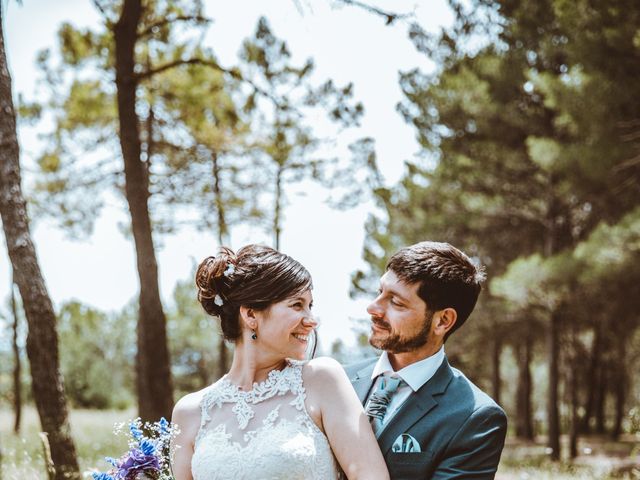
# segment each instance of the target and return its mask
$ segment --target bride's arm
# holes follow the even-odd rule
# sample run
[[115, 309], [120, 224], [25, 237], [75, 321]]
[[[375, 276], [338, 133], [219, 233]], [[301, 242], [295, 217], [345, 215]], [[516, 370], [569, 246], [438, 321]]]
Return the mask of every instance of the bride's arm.
[[199, 401], [196, 394], [191, 394], [185, 396], [177, 402], [173, 410], [172, 417], [172, 423], [178, 426], [179, 432], [171, 444], [171, 452], [173, 453], [172, 464], [172, 470], [175, 480], [192, 480], [191, 465], [191, 460], [193, 453], [193, 443], [199, 427], [200, 421], [200, 412]]
[[341, 366], [335, 360], [328, 358], [318, 358], [309, 362], [303, 371], [307, 400], [306, 405], [310, 415], [325, 433], [338, 462], [349, 479], [385, 480], [389, 478], [388, 471], [368, 419], [358, 398]]

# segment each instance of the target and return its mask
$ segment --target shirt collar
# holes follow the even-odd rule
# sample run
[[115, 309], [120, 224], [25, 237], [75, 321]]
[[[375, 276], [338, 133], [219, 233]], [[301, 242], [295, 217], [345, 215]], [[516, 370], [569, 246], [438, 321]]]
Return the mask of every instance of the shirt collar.
[[386, 350], [381, 354], [373, 370], [371, 377], [372, 380], [385, 373], [394, 373], [410, 386], [414, 393], [430, 380], [441, 365], [445, 357], [444, 344], [440, 350], [431, 356], [407, 366], [396, 372], [391, 365]]

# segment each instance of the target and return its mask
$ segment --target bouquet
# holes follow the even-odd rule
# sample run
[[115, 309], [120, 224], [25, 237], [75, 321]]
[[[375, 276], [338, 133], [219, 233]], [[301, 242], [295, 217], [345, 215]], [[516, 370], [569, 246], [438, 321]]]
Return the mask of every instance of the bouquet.
[[[106, 461], [113, 467], [106, 472], [92, 472], [93, 480], [174, 480], [170, 469], [171, 461], [170, 445], [171, 441], [178, 433], [176, 426], [171, 424], [164, 418], [157, 422], [143, 424], [138, 417], [128, 423], [129, 444], [129, 450], [118, 459], [107, 457]], [[114, 432], [119, 435], [124, 429], [125, 423], [115, 425]]]

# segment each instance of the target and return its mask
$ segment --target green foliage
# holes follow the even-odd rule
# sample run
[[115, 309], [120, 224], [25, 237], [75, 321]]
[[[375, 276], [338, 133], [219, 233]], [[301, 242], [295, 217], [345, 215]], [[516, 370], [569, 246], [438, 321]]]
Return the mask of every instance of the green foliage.
[[63, 305], [58, 316], [58, 329], [60, 341], [61, 370], [65, 380], [66, 394], [73, 405], [85, 408], [126, 408], [133, 403], [133, 370], [135, 351], [135, 317], [130, 308], [119, 314], [107, 314], [76, 302], [71, 302]]
[[[238, 143], [241, 129], [230, 94], [234, 75], [224, 75], [213, 54], [199, 45], [201, 28], [210, 22], [202, 14], [202, 2], [174, 2], [152, 1], [145, 4], [139, 28], [136, 52], [137, 111], [140, 118], [140, 135], [142, 142], [142, 161], [147, 165], [152, 221], [159, 232], [172, 231], [182, 223], [177, 218], [209, 228], [213, 224], [210, 217], [203, 223], [196, 214], [182, 215], [181, 204], [207, 213], [213, 203], [211, 164], [211, 152], [227, 152]], [[41, 174], [36, 185], [35, 199], [36, 213], [52, 217], [72, 235], [89, 234], [109, 191], [122, 194], [124, 175], [122, 163], [113, 153], [120, 150], [117, 133], [119, 127], [116, 104], [114, 27], [120, 14], [121, 2], [112, 2], [107, 5], [96, 2], [104, 18], [103, 24], [97, 29], [79, 29], [66, 22], [59, 28], [57, 56], [48, 51], [41, 53], [38, 63], [50, 92], [50, 98], [42, 105], [53, 118], [54, 127], [48, 138], [49, 144], [40, 161]], [[233, 197], [229, 203], [230, 210], [243, 204]], [[165, 208], [173, 203], [179, 208]]]
[[206, 314], [197, 300], [193, 281], [184, 281], [177, 284], [174, 290], [174, 308], [168, 311], [168, 320], [167, 327], [172, 366], [172, 371], [177, 398], [185, 394], [201, 389], [217, 380], [214, 373], [218, 371], [216, 367], [219, 360], [218, 342], [221, 334], [218, 320]]
[[[468, 5], [454, 1], [455, 20], [452, 28], [432, 36], [415, 25], [410, 34], [417, 48], [438, 61], [436, 71], [428, 76], [417, 69], [400, 74], [405, 99], [398, 109], [415, 128], [422, 148], [420, 159], [406, 165], [405, 174], [397, 185], [375, 192], [382, 212], [368, 219], [364, 255], [370, 270], [355, 273], [353, 292], [369, 289], [384, 267], [384, 260], [399, 247], [426, 239], [449, 241], [486, 264], [491, 283], [462, 334], [453, 335], [447, 352], [463, 363], [471, 377], [484, 385], [493, 373], [486, 363], [487, 345], [505, 344], [520, 351], [526, 338], [534, 342], [534, 366], [549, 359], [540, 355], [551, 317], [560, 333], [562, 369], [573, 370], [579, 379], [578, 407], [584, 409], [587, 425], [594, 414], [594, 392], [605, 387], [597, 375], [614, 378], [616, 399], [624, 398], [631, 365], [638, 359], [630, 354], [637, 329], [637, 214], [640, 179], [638, 134], [640, 106], [634, 99], [640, 95], [637, 33], [640, 26], [639, 4], [623, 0], [579, 1], [546, 0], [541, 2], [477, 0]], [[617, 414], [618, 422], [622, 407], [618, 400]], [[536, 384], [534, 394], [543, 389]]]
[[[285, 185], [311, 179], [333, 188], [346, 187], [353, 200], [362, 194], [353, 188], [356, 170], [367, 164], [367, 171], [376, 171], [374, 164], [364, 151], [372, 152], [372, 141], [365, 139], [353, 145], [354, 158], [347, 162], [340, 162], [334, 158], [326, 158], [320, 152], [321, 147], [330, 143], [333, 138], [320, 138], [317, 133], [318, 116], [324, 117], [329, 125], [334, 124], [342, 129], [356, 125], [363, 113], [362, 104], [353, 102], [352, 84], [337, 88], [330, 79], [316, 87], [311, 78], [314, 66], [310, 59], [300, 66], [292, 65], [288, 44], [275, 36], [265, 18], [260, 18], [253, 37], [244, 41], [240, 57], [242, 61], [240, 69], [244, 78], [250, 78], [260, 96], [251, 91], [243, 105], [242, 114], [249, 128], [248, 146], [259, 172], [257, 202], [265, 220], [267, 230], [274, 233], [274, 242], [277, 246], [283, 219], [283, 209], [286, 204]], [[341, 131], [334, 129], [333, 137], [337, 137]]]

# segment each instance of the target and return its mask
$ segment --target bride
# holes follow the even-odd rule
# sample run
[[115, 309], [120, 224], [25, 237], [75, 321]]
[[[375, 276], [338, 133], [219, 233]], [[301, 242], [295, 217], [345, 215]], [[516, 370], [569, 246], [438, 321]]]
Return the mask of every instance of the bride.
[[219, 318], [225, 338], [235, 343], [233, 362], [228, 373], [212, 385], [182, 398], [174, 408], [172, 420], [181, 429], [173, 444], [174, 456], [172, 467], [176, 480], [253, 479], [338, 479], [341, 469], [349, 479], [388, 479], [389, 475], [377, 443], [361, 405], [340, 365], [332, 359], [320, 358], [304, 362], [308, 344], [316, 323], [312, 315], [311, 277], [307, 270], [292, 258], [268, 247], [248, 245], [236, 253], [223, 247], [217, 256], [205, 258], [195, 274], [199, 300], [207, 313]]

